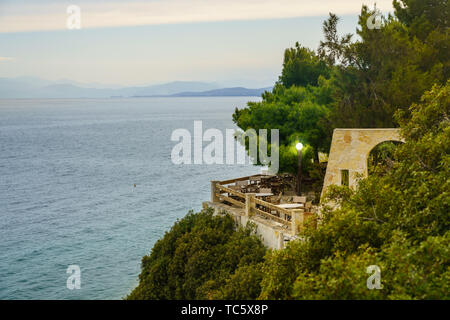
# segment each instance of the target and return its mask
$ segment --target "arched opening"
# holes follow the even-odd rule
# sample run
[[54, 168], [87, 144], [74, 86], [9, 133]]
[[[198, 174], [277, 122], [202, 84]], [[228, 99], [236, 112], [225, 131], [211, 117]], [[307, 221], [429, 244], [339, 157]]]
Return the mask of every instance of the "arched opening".
[[395, 152], [397, 148], [403, 142], [391, 140], [390, 140], [379, 143], [369, 152], [367, 159], [367, 167], [369, 175], [383, 175], [390, 171], [397, 160]]

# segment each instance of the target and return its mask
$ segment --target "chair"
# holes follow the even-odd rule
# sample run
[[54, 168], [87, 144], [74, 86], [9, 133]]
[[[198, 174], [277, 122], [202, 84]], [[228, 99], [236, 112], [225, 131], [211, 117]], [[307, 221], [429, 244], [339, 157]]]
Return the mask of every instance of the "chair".
[[282, 198], [282, 194], [284, 193], [280, 192], [281, 193], [277, 196], [273, 196], [269, 198], [269, 201], [272, 203], [276, 204], [280, 204]]
[[248, 181], [246, 180], [242, 180], [244, 181], [236, 181], [235, 183], [236, 187], [240, 189], [241, 190], [245, 190], [245, 189], [248, 185]]
[[261, 181], [261, 177], [259, 176], [255, 176], [257, 177], [251, 177], [249, 178], [250, 182], [250, 184], [255, 184], [253, 183], [257, 184]]
[[305, 203], [307, 202], [307, 198], [304, 196], [293, 196], [292, 202], [295, 203]]
[[292, 201], [292, 197], [291, 196], [283, 195], [282, 196], [280, 200], [280, 204], [283, 203], [290, 203]]
[[311, 212], [312, 205], [312, 201], [309, 201], [305, 203], [305, 211], [310, 212]]
[[244, 180], [242, 181], [236, 181], [235, 184], [237, 186], [244, 187], [242, 186], [247, 186], [248, 184], [248, 180]]

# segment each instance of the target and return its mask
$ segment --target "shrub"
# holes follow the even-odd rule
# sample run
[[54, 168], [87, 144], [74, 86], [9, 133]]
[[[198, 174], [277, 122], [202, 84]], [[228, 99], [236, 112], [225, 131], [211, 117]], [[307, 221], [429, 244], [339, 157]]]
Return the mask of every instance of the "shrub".
[[[262, 262], [266, 250], [259, 238], [253, 234], [255, 230], [251, 227], [238, 228], [229, 215], [214, 216], [212, 210], [208, 209], [195, 214], [191, 212], [184, 218], [177, 222], [165, 236], [155, 244], [150, 254], [142, 259], [142, 268], [139, 285], [131, 293], [127, 298], [132, 299], [205, 299], [213, 297], [221, 297], [217, 289], [223, 286], [227, 288], [223, 298], [231, 295], [246, 298], [256, 297], [255, 290], [249, 288], [250, 297], [243, 292], [233, 292], [232, 284], [242, 277], [243, 267], [249, 266]], [[258, 282], [254, 282], [254, 286], [259, 286]], [[253, 286], [253, 282], [248, 285]]]

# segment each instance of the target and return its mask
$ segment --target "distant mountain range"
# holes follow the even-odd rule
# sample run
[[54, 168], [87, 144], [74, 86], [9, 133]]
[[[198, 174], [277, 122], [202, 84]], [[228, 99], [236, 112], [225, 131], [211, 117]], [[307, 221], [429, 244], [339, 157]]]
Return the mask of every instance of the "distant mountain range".
[[224, 96], [260, 96], [264, 91], [273, 89], [271, 87], [255, 89], [251, 89], [240, 87], [226, 88], [222, 88], [217, 84], [204, 82], [182, 81], [171, 82], [157, 85], [126, 87], [111, 86], [106, 88], [98, 84], [84, 84], [69, 80], [52, 81], [31, 77], [22, 77], [18, 78], [0, 78], [0, 98], [101, 98], [134, 97], [152, 97], [156, 96], [175, 97], [201, 97]]
[[251, 89], [240, 87], [235, 87], [231, 88], [224, 88], [205, 91], [199, 92], [185, 92], [177, 93], [170, 96], [187, 97], [202, 97], [223, 96], [259, 96], [266, 91], [271, 91], [272, 87], [261, 88], [257, 89]]

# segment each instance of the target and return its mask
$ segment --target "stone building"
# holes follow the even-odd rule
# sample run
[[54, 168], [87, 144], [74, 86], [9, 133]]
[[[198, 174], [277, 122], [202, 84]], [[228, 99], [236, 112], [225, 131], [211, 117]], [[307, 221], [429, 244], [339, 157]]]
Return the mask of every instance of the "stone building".
[[333, 135], [322, 192], [322, 197], [330, 185], [347, 185], [351, 188], [355, 188], [359, 177], [367, 177], [368, 173], [368, 158], [371, 151], [379, 144], [386, 141], [403, 141], [400, 135], [399, 129], [393, 128], [382, 128], [378, 129], [335, 129]]

